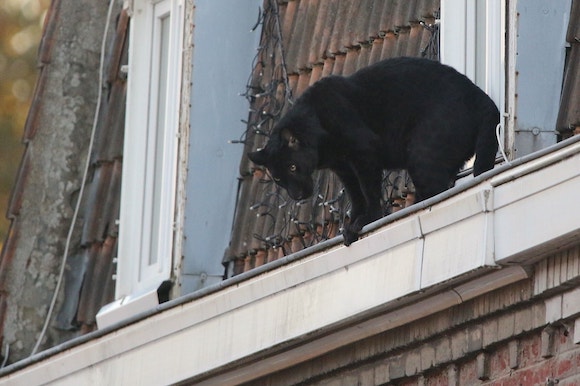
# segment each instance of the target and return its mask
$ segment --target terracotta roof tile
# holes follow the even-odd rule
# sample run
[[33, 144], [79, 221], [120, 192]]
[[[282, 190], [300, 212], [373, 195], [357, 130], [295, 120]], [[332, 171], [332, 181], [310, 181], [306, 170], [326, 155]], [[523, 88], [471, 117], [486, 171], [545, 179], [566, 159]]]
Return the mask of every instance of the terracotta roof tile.
[[319, 17], [315, 21], [313, 30], [311, 36], [307, 62], [311, 65], [321, 63], [325, 55], [324, 48], [327, 44], [325, 42], [329, 39], [331, 28], [333, 24], [329, 19], [333, 18], [331, 10], [333, 6], [337, 2], [329, 0], [330, 1], [320, 1], [318, 12]]
[[[96, 328], [95, 315], [102, 306], [114, 300], [114, 291], [115, 285], [113, 277], [115, 270], [114, 256], [116, 258], [120, 201], [126, 93], [126, 79], [120, 70], [121, 66], [127, 63], [128, 15], [122, 10], [117, 20], [116, 33], [110, 37], [111, 42], [108, 46], [107, 60], [109, 91], [103, 97], [102, 107], [95, 140], [95, 149], [92, 155], [92, 178], [86, 188], [82, 206], [84, 215], [81, 242], [87, 262], [78, 275], [84, 270], [84, 277], [78, 298], [78, 308], [75, 318], [81, 331], [88, 332]], [[63, 309], [67, 306], [66, 302], [74, 298], [64, 300]]]
[[564, 75], [564, 81], [561, 100], [562, 101], [557, 122], [557, 129], [561, 131], [565, 136], [569, 136], [574, 130], [580, 126], [580, 41], [571, 44]]
[[580, 24], [579, 20], [580, 16], [580, 1], [577, 0], [573, 0], [572, 3], [570, 17], [570, 21], [568, 27], [566, 38], [567, 42], [571, 43], [572, 42], [578, 42], [578, 39], [580, 39]]
[[39, 125], [37, 121], [40, 108], [34, 108], [42, 102], [38, 99], [44, 96], [46, 80], [46, 72], [42, 70], [46, 64], [50, 63], [55, 41], [54, 36], [57, 26], [56, 20], [59, 16], [59, 12], [61, 5], [61, 0], [55, 0], [50, 3], [44, 22], [42, 35], [38, 51], [38, 58], [39, 74], [32, 97], [31, 108], [25, 124], [23, 139], [25, 143], [33, 137]]
[[41, 65], [50, 62], [53, 48], [55, 41], [54, 36], [57, 26], [56, 20], [60, 14], [61, 0], [53, 0], [48, 8], [43, 27], [43, 31], [38, 54], [39, 61]]
[[128, 64], [127, 54], [128, 56], [127, 43], [127, 38], [129, 30], [129, 22], [130, 18], [126, 12], [121, 12], [118, 17], [115, 34], [114, 33], [113, 42], [111, 48], [107, 54], [106, 60], [107, 66], [107, 81], [110, 83], [114, 83], [120, 77], [120, 67], [124, 64]]
[[[9, 274], [10, 276], [13, 260], [14, 260], [15, 252], [20, 235], [20, 229], [19, 224], [17, 224], [18, 219], [16, 218], [11, 221], [11, 223], [6, 240], [6, 241], [3, 245], [0, 263], [0, 294], [7, 296], [10, 294], [6, 294], [6, 279]], [[0, 320], [2, 325], [4, 320], [3, 316]]]
[[557, 123], [557, 128], [562, 134], [564, 138], [580, 131], [580, 34], [580, 23], [577, 21], [580, 20], [580, 0], [574, 0], [572, 4], [569, 27], [567, 31], [566, 40], [570, 45], [569, 51], [567, 57], [565, 69], [560, 111], [559, 112]]
[[103, 122], [101, 129], [97, 134], [97, 139], [92, 157], [93, 162], [97, 163], [111, 161], [122, 157], [124, 138], [124, 123], [125, 111], [126, 89], [126, 81], [118, 79], [111, 83], [111, 88], [108, 96], [103, 96], [103, 103], [100, 116], [100, 122]]
[[103, 242], [107, 236], [113, 235], [116, 236], [116, 221], [119, 217], [119, 202], [121, 183], [121, 174], [122, 164], [118, 161], [100, 164], [95, 170], [92, 182], [87, 187], [84, 206], [88, 212], [85, 215], [85, 219], [81, 241], [81, 246], [89, 245], [95, 242]]
[[86, 250], [89, 257], [89, 264], [86, 269], [85, 278], [80, 294], [79, 305], [76, 317], [78, 322], [87, 326], [96, 327], [95, 317], [100, 308], [105, 304], [109, 303], [114, 300], [114, 289], [115, 287], [113, 279], [114, 269], [113, 258], [116, 254], [117, 246], [117, 237], [107, 236], [102, 243], [96, 243]]
[[45, 94], [45, 87], [47, 79], [46, 71], [44, 71], [44, 64], [40, 65], [39, 73], [33, 94], [31, 104], [31, 108], [27, 117], [24, 128], [23, 138], [23, 142], [26, 143], [30, 141], [35, 136], [38, 129], [40, 125], [39, 119], [40, 109], [33, 107], [38, 106], [42, 103], [41, 98], [43, 98]]
[[25, 187], [28, 176], [30, 172], [30, 154], [25, 149], [18, 169], [16, 177], [15, 184], [12, 189], [11, 194], [9, 201], [6, 215], [8, 219], [14, 220], [19, 214], [22, 205], [23, 195], [22, 193]]
[[349, 47], [348, 37], [345, 38], [347, 25], [348, 25], [348, 13], [351, 3], [352, 2], [338, 1], [338, 4], [333, 22], [334, 27], [331, 34], [328, 46], [326, 50], [328, 55], [335, 55], [344, 54], [348, 45]]

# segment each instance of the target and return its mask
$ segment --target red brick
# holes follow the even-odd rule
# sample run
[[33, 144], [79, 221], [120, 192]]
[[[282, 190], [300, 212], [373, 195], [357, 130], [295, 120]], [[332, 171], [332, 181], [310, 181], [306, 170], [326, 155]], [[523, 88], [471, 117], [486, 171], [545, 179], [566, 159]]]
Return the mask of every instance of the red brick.
[[457, 385], [468, 385], [476, 383], [478, 381], [477, 374], [477, 365], [474, 357], [473, 360], [471, 360], [458, 366], [458, 381]]
[[557, 374], [565, 374], [573, 368], [573, 365], [571, 360], [569, 359], [565, 359], [560, 361], [559, 362], [557, 368]]
[[477, 358], [476, 359], [476, 366], [477, 378], [481, 380], [488, 380], [490, 376], [489, 371], [489, 362], [490, 362], [489, 358], [487, 354], [482, 352], [483, 353], [478, 354]]

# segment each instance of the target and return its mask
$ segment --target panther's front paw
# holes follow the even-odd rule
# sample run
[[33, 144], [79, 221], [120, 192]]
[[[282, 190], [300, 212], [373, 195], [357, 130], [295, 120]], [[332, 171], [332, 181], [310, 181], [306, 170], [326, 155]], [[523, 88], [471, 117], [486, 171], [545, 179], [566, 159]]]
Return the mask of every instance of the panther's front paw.
[[353, 242], [358, 241], [360, 228], [356, 229], [355, 227], [349, 226], [350, 224], [346, 226], [345, 226], [343, 231], [344, 245], [347, 246], [351, 245]]
[[377, 219], [382, 218], [380, 212], [376, 211], [371, 213], [373, 214], [360, 215], [352, 218], [351, 221], [345, 224], [343, 232], [344, 242], [345, 245], [348, 246], [359, 239], [359, 234], [364, 226]]

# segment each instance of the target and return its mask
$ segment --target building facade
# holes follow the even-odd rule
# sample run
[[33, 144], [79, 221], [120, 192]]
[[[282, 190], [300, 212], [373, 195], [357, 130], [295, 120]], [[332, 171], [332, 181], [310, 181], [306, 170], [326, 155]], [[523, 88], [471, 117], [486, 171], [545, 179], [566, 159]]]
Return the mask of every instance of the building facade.
[[[580, 122], [580, 3], [575, 0], [556, 2], [534, 0], [469, 2], [460, 0], [375, 1], [212, 1], [150, 0], [112, 1], [107, 9], [90, 1], [54, 0], [47, 18], [39, 55], [40, 75], [24, 135], [25, 150], [7, 214], [13, 220], [0, 263], [2, 353], [5, 365], [0, 372], [0, 383], [123, 384], [317, 384], [321, 385], [440, 384], [577, 384], [579, 376], [580, 306], [577, 285], [580, 275], [580, 214], [573, 198], [580, 188], [580, 143], [577, 136]], [[361, 240], [348, 247], [341, 246], [340, 230], [351, 204], [334, 174], [318, 172], [314, 199], [294, 202], [244, 155], [264, 145], [272, 126], [307, 87], [326, 75], [348, 75], [379, 60], [399, 56], [427, 57], [456, 67], [490, 95], [503, 114], [498, 139], [505, 154], [494, 170], [472, 179], [467, 168], [453, 189], [413, 206], [413, 183], [404, 171], [385, 171], [383, 200], [386, 217], [366, 227]]]

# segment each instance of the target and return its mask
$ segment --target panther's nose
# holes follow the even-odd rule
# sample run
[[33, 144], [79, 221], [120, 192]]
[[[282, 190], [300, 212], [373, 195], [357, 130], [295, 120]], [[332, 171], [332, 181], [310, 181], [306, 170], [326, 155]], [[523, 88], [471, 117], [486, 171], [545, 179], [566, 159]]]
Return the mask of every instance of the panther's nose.
[[288, 191], [289, 196], [294, 200], [299, 201], [304, 199], [305, 198], [306, 198], [305, 194], [301, 191], [300, 192], [292, 191], [293, 192]]
[[303, 200], [305, 197], [301, 194], [297, 195], [292, 195], [291, 198], [297, 201]]

